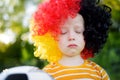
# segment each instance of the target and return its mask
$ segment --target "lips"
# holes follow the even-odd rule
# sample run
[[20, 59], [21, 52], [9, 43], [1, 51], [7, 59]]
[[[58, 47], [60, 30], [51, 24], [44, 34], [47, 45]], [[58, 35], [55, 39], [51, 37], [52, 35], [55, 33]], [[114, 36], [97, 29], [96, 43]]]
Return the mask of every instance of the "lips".
[[71, 48], [76, 48], [78, 46], [75, 44], [69, 44], [68, 47]]

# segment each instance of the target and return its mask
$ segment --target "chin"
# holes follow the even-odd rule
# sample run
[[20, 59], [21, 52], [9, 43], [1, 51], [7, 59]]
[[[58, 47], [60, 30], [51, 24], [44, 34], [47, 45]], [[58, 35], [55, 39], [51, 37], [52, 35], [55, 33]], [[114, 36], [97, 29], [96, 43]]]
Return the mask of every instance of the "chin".
[[66, 56], [71, 57], [73, 57], [78, 55], [80, 54], [74, 53], [68, 53], [70, 54], [66, 54]]

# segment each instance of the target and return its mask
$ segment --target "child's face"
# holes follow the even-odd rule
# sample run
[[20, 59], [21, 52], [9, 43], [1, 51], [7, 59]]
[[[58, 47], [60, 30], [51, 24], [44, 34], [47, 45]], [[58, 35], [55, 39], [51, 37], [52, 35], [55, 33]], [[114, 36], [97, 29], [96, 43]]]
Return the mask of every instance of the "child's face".
[[66, 19], [65, 25], [64, 23], [61, 28], [61, 33], [58, 38], [58, 44], [59, 48], [63, 54], [63, 55], [68, 56], [72, 56], [70, 57], [74, 56], [79, 55], [82, 50], [84, 49], [85, 43], [83, 34], [84, 30], [84, 21], [82, 16], [78, 14], [77, 16], [73, 18], [69, 17], [67, 21]]

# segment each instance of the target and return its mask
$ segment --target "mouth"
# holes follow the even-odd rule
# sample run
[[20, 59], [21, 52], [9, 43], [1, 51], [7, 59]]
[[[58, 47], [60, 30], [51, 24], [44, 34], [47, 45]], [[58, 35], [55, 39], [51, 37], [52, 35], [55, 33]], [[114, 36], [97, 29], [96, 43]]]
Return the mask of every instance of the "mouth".
[[76, 48], [78, 46], [75, 44], [70, 44], [66, 47], [72, 48]]

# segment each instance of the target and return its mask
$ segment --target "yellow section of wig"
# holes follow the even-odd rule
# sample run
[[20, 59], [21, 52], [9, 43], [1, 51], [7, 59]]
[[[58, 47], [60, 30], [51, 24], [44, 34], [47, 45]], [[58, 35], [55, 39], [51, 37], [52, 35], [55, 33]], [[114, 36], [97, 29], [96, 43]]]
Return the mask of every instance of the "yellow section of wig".
[[34, 36], [36, 35], [32, 36], [32, 40], [34, 41], [34, 45], [36, 48], [36, 49], [34, 53], [35, 57], [39, 57], [41, 59], [46, 59], [50, 62], [55, 62], [59, 60], [59, 58], [60, 60], [62, 55], [61, 52], [58, 47], [57, 42], [54, 38], [54, 37], [51, 36], [50, 33], [48, 33], [42, 36]]

